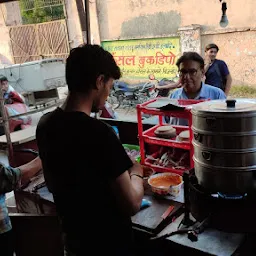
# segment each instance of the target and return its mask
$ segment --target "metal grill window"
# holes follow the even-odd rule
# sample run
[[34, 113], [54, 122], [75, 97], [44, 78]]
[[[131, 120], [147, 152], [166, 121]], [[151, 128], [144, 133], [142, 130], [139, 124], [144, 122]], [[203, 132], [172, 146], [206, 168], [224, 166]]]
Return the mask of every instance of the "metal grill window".
[[34, 24], [53, 21], [56, 20], [64, 19], [65, 18], [64, 11], [64, 0], [21, 0], [19, 1], [20, 5], [21, 13], [23, 24]]
[[63, 5], [63, 0], [36, 0], [38, 1], [32, 0], [22, 0], [23, 4], [22, 9], [25, 11], [32, 10], [36, 8], [40, 8], [56, 6]]

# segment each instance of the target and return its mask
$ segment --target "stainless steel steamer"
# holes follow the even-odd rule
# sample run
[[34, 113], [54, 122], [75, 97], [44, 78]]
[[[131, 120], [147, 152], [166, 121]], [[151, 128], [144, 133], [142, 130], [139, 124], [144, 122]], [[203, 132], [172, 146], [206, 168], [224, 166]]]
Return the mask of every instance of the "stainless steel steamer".
[[192, 128], [194, 135], [193, 139], [195, 172], [197, 178], [200, 185], [209, 190], [227, 193], [245, 193], [254, 189], [256, 168], [256, 101], [252, 99], [237, 99], [235, 100], [215, 100], [202, 102], [192, 106]]

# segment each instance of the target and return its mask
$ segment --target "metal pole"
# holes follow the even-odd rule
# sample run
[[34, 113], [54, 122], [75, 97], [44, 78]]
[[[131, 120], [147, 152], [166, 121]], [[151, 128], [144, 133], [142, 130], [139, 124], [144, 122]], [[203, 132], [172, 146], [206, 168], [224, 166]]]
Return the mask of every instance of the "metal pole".
[[91, 42], [91, 36], [90, 21], [90, 11], [89, 0], [85, 0], [84, 3], [85, 12], [86, 18], [86, 33], [87, 43], [90, 44]]
[[0, 124], [4, 126], [5, 136], [6, 134], [7, 145], [7, 149], [8, 149], [7, 153], [10, 165], [11, 163], [12, 165], [13, 157], [13, 146], [11, 140], [9, 125], [9, 121], [8, 116], [6, 111], [4, 102], [3, 93], [2, 89], [0, 87], [0, 112], [2, 115], [3, 120], [3, 124]]
[[89, 7], [89, 2], [90, 1], [86, 0], [83, 2], [83, 0], [76, 0], [77, 9], [80, 23], [84, 43], [91, 43], [90, 28]]

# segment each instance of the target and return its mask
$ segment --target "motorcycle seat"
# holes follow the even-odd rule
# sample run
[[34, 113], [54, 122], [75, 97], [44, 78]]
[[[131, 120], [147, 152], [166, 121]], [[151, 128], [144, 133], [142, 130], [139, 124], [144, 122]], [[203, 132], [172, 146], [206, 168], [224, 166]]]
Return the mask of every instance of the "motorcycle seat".
[[119, 81], [121, 82], [115, 82], [114, 86], [115, 90], [121, 90], [127, 92], [134, 92], [140, 90], [144, 87], [144, 89], [147, 89], [153, 87], [153, 84], [149, 83], [144, 83], [130, 84], [123, 82]]

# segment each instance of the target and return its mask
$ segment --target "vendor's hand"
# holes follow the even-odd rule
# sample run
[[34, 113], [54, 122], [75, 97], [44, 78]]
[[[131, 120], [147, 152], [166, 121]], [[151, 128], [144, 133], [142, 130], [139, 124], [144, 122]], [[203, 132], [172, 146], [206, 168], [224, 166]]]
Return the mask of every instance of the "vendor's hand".
[[180, 78], [177, 83], [176, 89], [177, 88], [181, 88], [183, 86], [181, 80], [181, 78]]
[[42, 163], [39, 156], [37, 157], [31, 161], [25, 164], [18, 167], [20, 169], [21, 173], [21, 184], [25, 184], [29, 182], [31, 178], [32, 178], [38, 174], [42, 169]]
[[22, 187], [26, 187], [31, 181], [32, 175], [31, 177], [30, 170], [20, 169], [21, 170], [21, 174], [20, 185]]
[[141, 165], [136, 161], [135, 160], [132, 170], [132, 172], [130, 168], [129, 173], [130, 175], [134, 173], [135, 174], [141, 175], [143, 177], [144, 175], [144, 171]]

